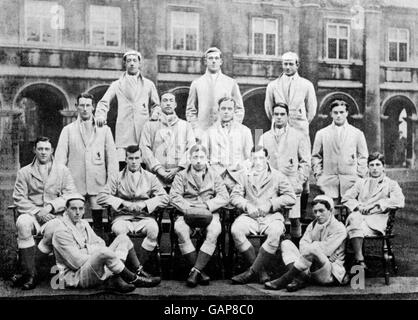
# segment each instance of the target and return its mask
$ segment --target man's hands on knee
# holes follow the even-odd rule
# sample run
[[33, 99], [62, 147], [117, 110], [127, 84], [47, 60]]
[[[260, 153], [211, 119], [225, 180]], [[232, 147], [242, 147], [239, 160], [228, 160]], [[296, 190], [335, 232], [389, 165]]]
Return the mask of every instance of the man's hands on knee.
[[51, 214], [53, 208], [51, 204], [47, 204], [46, 206], [42, 208], [36, 216], [38, 221], [41, 223], [45, 223], [55, 218], [55, 215]]

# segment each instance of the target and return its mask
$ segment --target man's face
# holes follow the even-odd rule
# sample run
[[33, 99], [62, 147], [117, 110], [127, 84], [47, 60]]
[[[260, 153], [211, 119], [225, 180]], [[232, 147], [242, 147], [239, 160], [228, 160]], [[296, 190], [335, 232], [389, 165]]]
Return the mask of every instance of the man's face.
[[220, 56], [220, 53], [218, 52], [211, 52], [206, 55], [206, 64], [209, 71], [209, 72], [213, 73], [217, 73], [220, 69], [223, 62]]
[[137, 55], [127, 55], [126, 58], [126, 70], [130, 75], [134, 75], [138, 73], [140, 67], [140, 63], [139, 59]]
[[91, 119], [93, 114], [93, 104], [92, 99], [88, 98], [81, 97], [78, 101], [77, 108], [78, 113], [81, 118], [83, 121]]
[[383, 174], [384, 170], [384, 166], [382, 162], [380, 160], [376, 159], [377, 160], [370, 161], [368, 165], [370, 176], [373, 178], [377, 178], [381, 176]]
[[169, 93], [165, 94], [164, 94], [161, 99], [161, 108], [163, 113], [167, 115], [175, 114], [174, 113], [175, 109], [177, 105], [176, 104], [175, 97], [173, 94]]
[[331, 116], [335, 125], [338, 126], [343, 126], [347, 119], [348, 113], [346, 109], [346, 106], [342, 105], [341, 105], [333, 108], [331, 112]]
[[267, 167], [267, 157], [264, 152], [263, 150], [259, 150], [259, 151], [251, 153], [251, 159], [252, 167], [256, 172], [260, 172], [266, 169]]
[[225, 101], [220, 104], [219, 109], [219, 115], [222, 122], [227, 122], [232, 121], [234, 114], [234, 102], [229, 100], [230, 101]]
[[45, 164], [51, 160], [51, 156], [53, 152], [53, 150], [50, 142], [46, 141], [39, 141], [35, 147], [34, 148], [34, 152], [37, 159], [41, 164]]
[[273, 118], [274, 124], [276, 128], [282, 128], [287, 125], [288, 121], [288, 115], [285, 108], [279, 107], [275, 107], [273, 111]]
[[206, 168], [208, 160], [205, 152], [201, 150], [195, 152], [193, 152], [191, 156], [191, 164], [195, 171], [200, 171]]
[[326, 208], [324, 204], [320, 203], [318, 203], [313, 206], [313, 211], [318, 223], [321, 224], [323, 224], [328, 221], [332, 213], [331, 211]]
[[297, 72], [298, 68], [298, 64], [297, 64], [295, 59], [286, 59], [282, 61], [282, 65], [283, 71], [287, 76], [292, 76]]
[[141, 153], [139, 150], [133, 153], [127, 153], [126, 158], [127, 167], [129, 171], [134, 172], [139, 170], [141, 166]]
[[72, 222], [76, 225], [82, 219], [85, 212], [84, 202], [83, 201], [78, 199], [74, 199], [69, 202], [67, 209], [67, 214]]

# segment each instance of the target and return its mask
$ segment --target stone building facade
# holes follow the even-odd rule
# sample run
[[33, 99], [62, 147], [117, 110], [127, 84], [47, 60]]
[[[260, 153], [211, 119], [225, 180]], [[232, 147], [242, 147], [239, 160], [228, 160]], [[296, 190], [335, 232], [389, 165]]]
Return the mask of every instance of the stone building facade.
[[[317, 91], [318, 113], [311, 125], [311, 140], [317, 130], [330, 123], [328, 106], [334, 98], [344, 99], [349, 105], [351, 123], [364, 130], [370, 151], [379, 150], [385, 152], [389, 166], [405, 167], [406, 172], [412, 172], [417, 165], [418, 143], [417, 139], [418, 73], [418, 4], [413, 0], [396, 1], [358, 0], [157, 0], [1, 0], [0, 5], [0, 250], [6, 272], [11, 268], [9, 257], [13, 257], [14, 233], [12, 218], [6, 207], [12, 203], [11, 197], [16, 171], [32, 159], [31, 147], [37, 135], [48, 135], [56, 145], [61, 128], [75, 118], [75, 98], [81, 91], [89, 91], [99, 100], [112, 81], [121, 75], [121, 58], [126, 49], [137, 49], [143, 54], [143, 73], [157, 84], [158, 92], [171, 91], [177, 95], [179, 113], [183, 118], [190, 82], [205, 71], [202, 54], [209, 46], [218, 46], [223, 52], [223, 72], [238, 80], [246, 109], [244, 123], [253, 130], [270, 128], [264, 112], [264, 97], [267, 84], [281, 74], [281, 54], [289, 50], [297, 52], [301, 58], [300, 74], [313, 82]], [[114, 102], [108, 121], [110, 126], [114, 127], [116, 115]]]

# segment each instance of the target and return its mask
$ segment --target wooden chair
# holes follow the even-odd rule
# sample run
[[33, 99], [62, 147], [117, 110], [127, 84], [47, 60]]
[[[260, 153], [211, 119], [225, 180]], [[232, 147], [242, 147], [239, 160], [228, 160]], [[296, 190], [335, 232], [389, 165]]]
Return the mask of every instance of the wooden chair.
[[[216, 262], [221, 274], [221, 278], [225, 280], [225, 225], [223, 211], [219, 210], [220, 221], [221, 225], [221, 234], [218, 236], [215, 253], [216, 257]], [[170, 239], [171, 241], [171, 253], [170, 274], [170, 278], [173, 279], [174, 273], [175, 263], [178, 257], [177, 253], [180, 253], [177, 234], [175, 232], [174, 228], [174, 224], [178, 214], [178, 211], [174, 208], [170, 211], [171, 227], [170, 233], [171, 235]], [[205, 229], [196, 228], [191, 235], [191, 239], [196, 239], [196, 249], [200, 248], [204, 241], [205, 235]]]
[[[397, 274], [398, 270], [392, 245], [392, 240], [395, 236], [393, 229], [395, 221], [395, 217], [397, 209], [390, 209], [388, 215], [388, 219], [386, 229], [384, 235], [380, 235], [366, 236], [363, 241], [363, 255], [366, 256], [366, 251], [365, 250], [367, 242], [376, 241], [381, 243], [381, 255], [367, 255], [369, 257], [376, 257], [381, 258], [384, 273], [385, 283], [388, 286], [390, 282], [390, 265], [394, 273]], [[348, 209], [342, 205], [338, 205], [334, 207], [340, 211], [338, 217], [345, 225], [348, 215]], [[347, 241], [347, 245], [349, 245], [349, 241]]]

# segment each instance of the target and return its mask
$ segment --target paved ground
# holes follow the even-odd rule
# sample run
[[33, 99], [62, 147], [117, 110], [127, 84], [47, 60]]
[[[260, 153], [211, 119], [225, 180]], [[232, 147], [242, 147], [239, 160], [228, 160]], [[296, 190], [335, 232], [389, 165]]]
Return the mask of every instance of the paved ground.
[[213, 281], [209, 287], [199, 286], [193, 289], [187, 288], [183, 282], [170, 280], [162, 282], [158, 287], [137, 289], [130, 294], [122, 295], [108, 293], [102, 290], [75, 290], [71, 289], [59, 290], [52, 290], [46, 282], [32, 291], [24, 291], [10, 287], [8, 282], [0, 279], [0, 299], [44, 299], [116, 299], [139, 300], [206, 300], [210, 299], [223, 300], [245, 300], [252, 299], [256, 300], [309, 299], [359, 299], [363, 300], [374, 299], [418, 299], [418, 277], [392, 277], [390, 285], [386, 286], [382, 278], [374, 278], [366, 279], [366, 285], [364, 289], [353, 289], [349, 286], [343, 287], [326, 287], [312, 286], [295, 293], [290, 293], [284, 290], [280, 291], [274, 291], [264, 290], [262, 285], [254, 284], [239, 286], [233, 286], [226, 280]]

